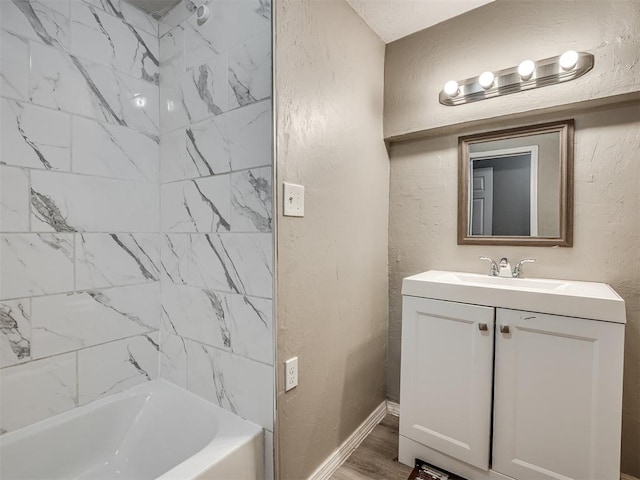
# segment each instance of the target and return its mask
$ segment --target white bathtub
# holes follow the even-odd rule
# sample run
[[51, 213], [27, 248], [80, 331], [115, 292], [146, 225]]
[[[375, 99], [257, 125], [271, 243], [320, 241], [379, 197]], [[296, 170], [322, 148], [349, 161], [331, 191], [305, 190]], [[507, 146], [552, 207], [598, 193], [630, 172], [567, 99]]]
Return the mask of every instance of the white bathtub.
[[177, 479], [256, 480], [264, 478], [264, 441], [261, 427], [246, 421], [169, 383], [159, 380], [143, 384], [126, 391], [64, 413], [17, 431], [0, 436], [0, 476], [1, 480], [106, 479]]

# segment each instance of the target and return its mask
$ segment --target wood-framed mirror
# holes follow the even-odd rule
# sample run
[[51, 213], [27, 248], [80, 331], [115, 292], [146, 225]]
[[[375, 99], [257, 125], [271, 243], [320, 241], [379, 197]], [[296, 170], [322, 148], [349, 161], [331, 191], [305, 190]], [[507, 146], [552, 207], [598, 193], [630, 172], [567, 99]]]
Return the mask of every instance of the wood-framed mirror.
[[555, 122], [481, 133], [459, 137], [458, 146], [459, 167], [458, 172], [458, 244], [470, 245], [553, 246], [571, 247], [573, 242], [573, 162], [574, 120], [564, 120]]

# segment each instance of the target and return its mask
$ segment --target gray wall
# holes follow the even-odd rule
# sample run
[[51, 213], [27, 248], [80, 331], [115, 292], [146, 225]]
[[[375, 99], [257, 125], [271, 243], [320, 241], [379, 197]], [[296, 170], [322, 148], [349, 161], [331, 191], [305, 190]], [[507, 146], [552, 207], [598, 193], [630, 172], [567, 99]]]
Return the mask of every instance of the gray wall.
[[[281, 0], [276, 3], [276, 40], [275, 47], [278, 199], [282, 198], [282, 180], [305, 185], [305, 218], [284, 217], [278, 212], [277, 240], [278, 390], [278, 426], [280, 479], [306, 479], [367, 417], [385, 398], [385, 366], [387, 337], [388, 293], [387, 259], [388, 251], [388, 207], [389, 163], [382, 136], [383, 80], [384, 45], [344, 1]], [[299, 356], [299, 386], [284, 394], [282, 374], [284, 360], [292, 356]]]
[[[388, 45], [385, 60], [385, 138], [421, 134], [431, 138], [422, 142], [393, 146], [391, 154], [390, 257], [390, 300], [388, 396], [398, 399], [400, 346], [400, 278], [431, 268], [485, 271], [477, 262], [478, 255], [538, 258], [538, 263], [526, 271], [533, 276], [593, 280], [611, 283], [626, 300], [628, 315], [623, 416], [623, 471], [640, 476], [640, 318], [640, 250], [638, 204], [638, 127], [640, 107], [636, 102], [617, 109], [579, 113], [579, 109], [640, 98], [640, 1], [634, 0], [603, 2], [598, 0], [568, 1], [500, 0]], [[574, 248], [546, 249], [456, 246], [457, 162], [456, 141], [457, 135], [576, 117], [576, 147]], [[438, 94], [447, 80], [468, 78], [483, 71], [512, 67], [527, 57], [536, 60], [557, 55], [570, 48], [595, 54], [595, 69], [575, 81], [458, 107], [446, 107], [438, 104]]]
[[[626, 301], [628, 320], [626, 331], [623, 420], [623, 471], [637, 476], [640, 472], [638, 453], [640, 446], [640, 299], [640, 207], [640, 164], [637, 153], [640, 148], [640, 103], [574, 113], [576, 124], [575, 158], [574, 248], [560, 248], [457, 246], [457, 135], [447, 135], [435, 138], [394, 144], [391, 148], [390, 213], [389, 238], [390, 296], [388, 384], [388, 398], [398, 401], [399, 389], [401, 322], [401, 282], [404, 277], [431, 269], [467, 271], [486, 273], [487, 269], [477, 256], [486, 255], [496, 258], [505, 256], [513, 260], [529, 257], [538, 259], [536, 264], [527, 266], [524, 274], [532, 277], [565, 278], [610, 283]], [[499, 129], [514, 126], [513, 122], [486, 124]], [[559, 117], [530, 117], [531, 122], [555, 120]], [[460, 134], [469, 134], [472, 130], [462, 130]]]
[[[630, 93], [637, 97], [640, 86], [640, 64], [638, 60], [640, 49], [640, 2], [636, 0], [497, 0], [492, 3], [387, 45], [385, 65], [385, 110], [384, 129], [386, 138], [467, 122], [478, 122], [508, 114], [528, 115], [533, 111], [550, 108], [558, 109], [565, 105]], [[579, 79], [560, 85], [528, 91], [458, 107], [448, 107], [438, 103], [438, 94], [448, 80], [460, 80], [478, 75], [484, 71], [514, 67], [526, 58], [538, 60], [558, 55], [568, 49], [591, 52], [596, 58], [593, 70]]]

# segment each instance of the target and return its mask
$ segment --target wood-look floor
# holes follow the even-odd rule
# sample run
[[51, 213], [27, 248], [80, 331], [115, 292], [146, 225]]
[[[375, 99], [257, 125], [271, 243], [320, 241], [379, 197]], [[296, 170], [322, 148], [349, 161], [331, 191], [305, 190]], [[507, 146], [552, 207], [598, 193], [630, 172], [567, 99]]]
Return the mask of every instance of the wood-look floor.
[[[361, 444], [331, 478], [333, 480], [406, 480], [411, 472], [411, 468], [397, 462], [398, 442], [398, 417], [387, 415], [380, 424], [376, 426]], [[629, 475], [621, 474], [621, 480], [640, 480]]]
[[397, 462], [398, 448], [398, 417], [388, 415], [373, 430], [330, 479], [335, 480], [406, 480], [413, 469]]

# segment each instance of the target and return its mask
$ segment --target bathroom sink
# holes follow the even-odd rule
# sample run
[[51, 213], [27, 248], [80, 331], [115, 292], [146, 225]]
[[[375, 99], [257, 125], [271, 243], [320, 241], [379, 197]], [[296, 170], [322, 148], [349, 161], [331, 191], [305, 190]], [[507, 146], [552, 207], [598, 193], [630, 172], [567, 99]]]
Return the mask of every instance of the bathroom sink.
[[539, 279], [529, 279], [513, 278], [497, 277], [486, 275], [482, 275], [451, 272], [445, 273], [452, 273], [454, 282], [459, 282], [462, 284], [471, 284], [510, 288], [522, 290], [528, 289], [547, 290], [556, 290], [566, 286], [569, 282], [555, 280]]
[[624, 301], [608, 284], [554, 279], [496, 277], [472, 273], [432, 270], [403, 279], [402, 295], [405, 295], [482, 305], [523, 310], [622, 323], [626, 322]]

